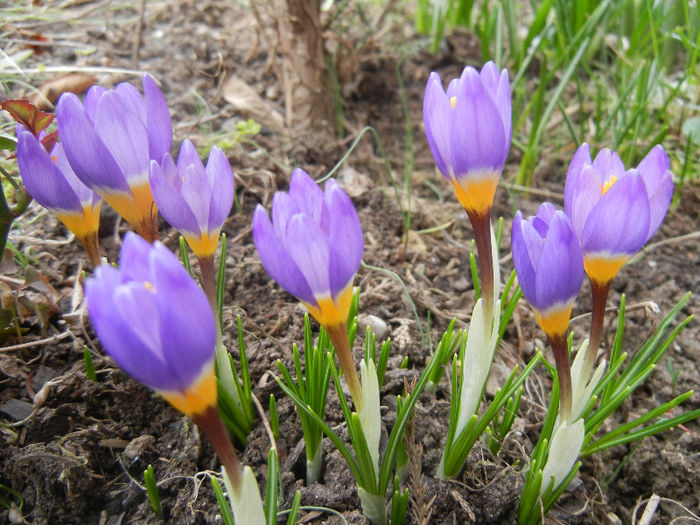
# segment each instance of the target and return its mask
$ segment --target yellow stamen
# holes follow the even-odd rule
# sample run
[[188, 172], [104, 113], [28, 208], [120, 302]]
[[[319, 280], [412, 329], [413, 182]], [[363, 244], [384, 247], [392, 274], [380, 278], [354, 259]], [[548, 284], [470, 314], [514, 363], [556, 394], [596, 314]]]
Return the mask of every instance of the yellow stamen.
[[497, 173], [490, 173], [485, 176], [475, 177], [467, 176], [460, 180], [453, 178], [452, 186], [456, 196], [461, 205], [469, 212], [481, 215], [487, 212], [492, 206], [499, 178]]
[[98, 191], [103, 198], [110, 204], [115, 211], [131, 225], [135, 227], [141, 224], [155, 224], [157, 216], [157, 209], [153, 199], [149, 182], [145, 182], [132, 187], [130, 193], [122, 192], [116, 192]]
[[584, 255], [584, 267], [587, 274], [591, 280], [601, 284], [605, 284], [613, 280], [622, 266], [626, 263], [630, 256], [626, 254], [612, 256], [603, 254]]
[[144, 281], [143, 286], [144, 284], [144, 288], [145, 288], [150, 292], [155, 293], [155, 287], [148, 281]]
[[216, 377], [212, 363], [208, 364], [198, 378], [193, 381], [192, 386], [183, 392], [177, 392], [159, 391], [163, 398], [180, 411], [186, 415], [191, 416], [202, 414], [211, 406], [216, 406], [217, 402], [217, 388]]
[[601, 186], [601, 191], [602, 195], [605, 195], [610, 188], [617, 182], [617, 178], [613, 175], [611, 175], [610, 179], [603, 184]]
[[572, 303], [555, 305], [542, 312], [535, 310], [535, 316], [538, 323], [547, 336], [551, 339], [556, 337], [565, 336], [569, 325], [570, 316], [572, 308]]
[[456, 104], [457, 97], [455, 96], [454, 96], [450, 98], [450, 103], [452, 108], [454, 109]]
[[101, 206], [101, 200], [93, 206], [87, 205], [83, 206], [82, 212], [64, 212], [60, 211], [56, 213], [57, 218], [79, 239], [84, 239], [97, 232], [99, 225], [100, 210]]
[[346, 322], [349, 312], [352, 299], [352, 282], [343, 291], [342, 289], [335, 302], [330, 296], [317, 301], [318, 307], [304, 302], [304, 304], [315, 319], [324, 327], [335, 326]]
[[215, 232], [194, 235], [184, 232], [183, 235], [190, 248], [194, 253], [196, 257], [211, 257], [215, 252], [219, 238], [219, 230]]

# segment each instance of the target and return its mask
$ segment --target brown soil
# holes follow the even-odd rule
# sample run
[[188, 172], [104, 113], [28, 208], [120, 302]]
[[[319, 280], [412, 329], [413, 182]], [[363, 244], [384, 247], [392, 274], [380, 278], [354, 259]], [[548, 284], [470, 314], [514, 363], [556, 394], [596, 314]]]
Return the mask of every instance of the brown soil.
[[[466, 217], [433, 165], [421, 126], [422, 94], [429, 71], [436, 70], [448, 78], [458, 74], [464, 62], [478, 63], [479, 47], [469, 35], [457, 34], [437, 56], [417, 51], [417, 41], [401, 23], [389, 27], [395, 47], [379, 42], [367, 47], [344, 94], [348, 141], [308, 133], [291, 140], [265, 127], [252, 144], [238, 143], [226, 151], [236, 172], [238, 206], [225, 226], [228, 242], [225, 338], [233, 349], [236, 315], [242, 316], [256, 396], [263, 401], [276, 394], [281, 424], [278, 446], [282, 465], [283, 499], [279, 509], [287, 509], [296, 488], [302, 490], [302, 504], [327, 506], [340, 511], [350, 523], [365, 523], [351, 476], [339, 454], [326, 442], [323, 484], [305, 487], [301, 428], [293, 407], [274, 382], [276, 359], [290, 360], [291, 343], [303, 340], [303, 308], [269, 279], [256, 256], [249, 223], [256, 203], [269, 204], [273, 191], [287, 188], [292, 166], [300, 166], [316, 177], [326, 173], [347, 149], [355, 133], [367, 124], [377, 128], [397, 179], [403, 178], [404, 119], [395, 69], [399, 59], [415, 136], [415, 168], [412, 174], [412, 230], [449, 225], [435, 234], [412, 234], [407, 249], [401, 245], [402, 219], [375, 142], [367, 135], [336, 176], [357, 205], [365, 234], [365, 263], [389, 268], [403, 279], [418, 309], [421, 326], [434, 345], [453, 316], [465, 327], [475, 299], [467, 264], [467, 248], [473, 236]], [[27, 301], [51, 301], [59, 310], [44, 323], [30, 311], [22, 318], [23, 342], [58, 336], [47, 344], [0, 350], [0, 410], [3, 423], [15, 423], [30, 411], [32, 400], [40, 408], [20, 424], [0, 427], [0, 483], [22, 494], [24, 518], [31, 523], [155, 523], [143, 486], [143, 469], [153, 464], [167, 518], [172, 523], [219, 523], [218, 509], [205, 472], [219, 468], [212, 449], [194, 425], [145, 388], [119, 371], [91, 336], [83, 311], [76, 311], [77, 280], [88, 261], [77, 243], [50, 243], [68, 234], [55, 219], [33, 207], [12, 233], [13, 242], [39, 269], [56, 292], [48, 293], [45, 284], [13, 291]], [[282, 113], [282, 97], [250, 15], [236, 3], [186, 2], [147, 3], [138, 69], [151, 73], [161, 84], [173, 116], [176, 145], [187, 136], [201, 147], [212, 132], [231, 129], [242, 117], [221, 97], [221, 86], [228, 75], [238, 75]], [[444, 379], [434, 396], [424, 394], [416, 410], [416, 445], [412, 461], [424, 474], [409, 477], [410, 489], [423, 500], [408, 513], [432, 512], [428, 523], [514, 523], [526, 458], [537, 439], [551, 382], [541, 367], [528, 382], [520, 414], [498, 457], [477, 443], [459, 480], [445, 483], [433, 479], [445, 440], [449, 403], [449, 383]], [[700, 508], [700, 445], [697, 421], [634, 446], [621, 446], [584, 461], [580, 475], [549, 516], [553, 523], [631, 523], [638, 503], [654, 493], [677, 502], [662, 503], [653, 523], [665, 523], [684, 512], [678, 503], [695, 512]], [[649, 249], [638, 263], [625, 267], [614, 283], [609, 305], [617, 305], [623, 292], [629, 305], [655, 300], [662, 314], [650, 308], [630, 309], [624, 347], [632, 352], [685, 292], [700, 290], [700, 241], [674, 242], [675, 237], [698, 231], [699, 186], [687, 185], [652, 242], [669, 241]], [[137, 11], [134, 6], [85, 4], [61, 11], [70, 22], [34, 27], [54, 40], [45, 53], [31, 57], [30, 64], [131, 68]], [[355, 283], [361, 287], [361, 314], [379, 316], [389, 326], [393, 365], [382, 393], [385, 422], [391, 422], [404, 377], [417, 377], [430, 352], [399, 283], [381, 273], [361, 269]], [[616, 416], [622, 422], [699, 385], [700, 339], [697, 320], [679, 335], [662, 364]], [[505, 218], [501, 255], [509, 254], [510, 223], [515, 209], [533, 214], [546, 190], [561, 196], [568, 150], [553, 151], [535, 172], [536, 188], [528, 197], [501, 187], [494, 211]], [[522, 302], [496, 357], [491, 383], [497, 387], [505, 370], [530, 358], [535, 346], [545, 347], [529, 307]], [[258, 420], [242, 455], [264, 485], [269, 440]], [[110, 261], [116, 258], [123, 226], [108, 211], [103, 218], [101, 243]], [[99, 382], [87, 380], [82, 353], [84, 344], [91, 346]], [[337, 399], [331, 393], [326, 417], [331, 427], [343, 428]], [[328, 513], [302, 512], [304, 523], [342, 523]], [[139, 84], [139, 75], [100, 74], [97, 80], [107, 86], [125, 79]], [[590, 307], [590, 288], [586, 283], [573, 315], [584, 315]], [[578, 342], [586, 335], [588, 316], [571, 323]], [[503, 178], [508, 180], [518, 167], [515, 148]], [[176, 235], [162, 223], [163, 240], [174, 249]], [[694, 295], [682, 313], [698, 312], [698, 300]], [[684, 406], [687, 410], [700, 407], [697, 393]], [[403, 355], [409, 357], [409, 371], [397, 370]], [[21, 277], [21, 269], [5, 265], [4, 272]], [[5, 348], [21, 342], [11, 336], [3, 341]], [[43, 403], [33, 396], [45, 385]], [[509, 273], [512, 264], [506, 256], [502, 270]], [[87, 47], [95, 49], [91, 54], [75, 53]]]

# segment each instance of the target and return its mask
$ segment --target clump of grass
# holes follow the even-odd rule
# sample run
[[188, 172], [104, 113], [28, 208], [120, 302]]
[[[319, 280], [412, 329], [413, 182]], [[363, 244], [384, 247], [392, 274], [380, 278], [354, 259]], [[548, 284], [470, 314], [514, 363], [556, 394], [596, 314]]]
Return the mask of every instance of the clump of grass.
[[435, 51], [445, 31], [452, 27], [465, 27], [477, 35], [481, 43], [484, 61], [490, 59], [510, 69], [513, 76], [514, 146], [522, 152], [515, 183], [530, 186], [539, 164], [567, 154], [574, 146], [586, 141], [595, 148], [608, 147], [619, 152], [626, 165], [635, 165], [653, 145], [663, 142], [673, 161], [680, 185], [695, 177], [698, 154], [692, 147], [700, 133], [693, 134], [699, 101], [697, 68], [700, 57], [700, 9], [689, 0], [654, 2], [650, 0], [585, 0], [574, 2], [543, 0], [523, 3], [512, 0], [484, 0], [481, 4], [463, 0], [423, 0], [417, 3], [416, 29], [431, 36], [431, 47]]

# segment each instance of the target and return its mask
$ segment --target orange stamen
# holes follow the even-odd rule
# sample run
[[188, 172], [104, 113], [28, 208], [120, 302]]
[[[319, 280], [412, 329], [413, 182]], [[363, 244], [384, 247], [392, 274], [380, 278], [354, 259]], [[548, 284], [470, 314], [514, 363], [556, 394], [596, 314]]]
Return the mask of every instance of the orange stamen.
[[602, 195], [605, 195], [610, 188], [617, 182], [617, 178], [613, 175], [611, 175], [610, 179], [603, 184], [601, 186], [601, 191]]

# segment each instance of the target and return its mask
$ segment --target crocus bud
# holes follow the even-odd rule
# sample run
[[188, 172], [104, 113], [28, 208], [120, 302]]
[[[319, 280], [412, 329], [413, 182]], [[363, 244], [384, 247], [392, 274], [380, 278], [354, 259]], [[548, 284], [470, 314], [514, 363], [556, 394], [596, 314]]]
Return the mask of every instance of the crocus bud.
[[347, 335], [347, 323], [352, 297], [352, 283], [361, 261], [364, 246], [362, 230], [357, 213], [349, 197], [334, 180], [328, 180], [323, 192], [309, 175], [301, 169], [295, 169], [292, 175], [289, 192], [277, 192], [273, 198], [272, 209], [272, 222], [262, 206], [256, 208], [253, 220], [253, 234], [256, 247], [264, 268], [285, 289], [303, 302], [309, 311], [326, 330], [334, 346], [356, 406], [360, 412], [364, 406], [362, 388], [355, 368]]
[[28, 192], [37, 202], [54, 213], [84, 245], [94, 265], [99, 264], [99, 250], [97, 238], [101, 205], [102, 201], [98, 195], [82, 183], [75, 174], [68, 163], [61, 143], [56, 143], [49, 154], [35, 136], [23, 126], [17, 126], [17, 161], [21, 177]]
[[570, 420], [572, 413], [571, 375], [569, 365], [566, 338], [573, 303], [581, 288], [584, 273], [582, 251], [569, 219], [564, 212], [556, 210], [552, 203], [543, 203], [535, 216], [524, 220], [519, 210], [515, 217], [512, 230], [512, 246], [513, 262], [520, 285], [526, 298], [533, 306], [538, 323], [548, 337], [553, 350], [557, 368], [560, 387], [561, 414], [564, 421]]
[[440, 76], [434, 72], [429, 77], [424, 96], [423, 114], [426, 136], [437, 167], [452, 186], [459, 201], [469, 214], [483, 214], [489, 211], [492, 205], [497, 184], [510, 147], [512, 127], [510, 88], [507, 70], [499, 71], [494, 62], [487, 62], [479, 73], [474, 67], [466, 67], [459, 79], [453, 79], [445, 92]]
[[658, 228], [668, 209], [673, 193], [673, 184], [668, 156], [662, 147], [658, 145], [653, 148], [635, 169], [626, 170], [619, 156], [612, 150], [602, 149], [592, 162], [589, 147], [584, 143], [576, 152], [568, 169], [565, 188], [565, 209], [582, 244], [586, 272], [591, 280], [603, 284], [608, 283], [615, 277], [622, 265], [648, 241]]
[[171, 156], [166, 154], [161, 163], [151, 160], [150, 171], [150, 182], [155, 202], [166, 221], [181, 232], [192, 250], [197, 257], [211, 257], [215, 252], [221, 228], [231, 209], [234, 196], [234, 181], [231, 167], [224, 153], [217, 147], [211, 148], [206, 169], [192, 143], [186, 139], [182, 144], [176, 165]]
[[216, 335], [213, 313], [204, 293], [173, 254], [161, 243], [150, 244], [130, 231], [124, 239], [119, 269], [105, 264], [96, 269], [94, 278], [88, 279], [86, 289], [89, 316], [102, 345], [122, 369], [157, 392], [184, 414], [194, 417], [202, 415], [217, 404], [216, 378], [214, 372], [214, 351]]
[[349, 197], [334, 180], [328, 180], [323, 192], [309, 175], [301, 169], [295, 169], [292, 175], [289, 192], [276, 192], [272, 205], [272, 222], [262, 206], [256, 208], [253, 220], [253, 234], [256, 247], [263, 265], [269, 274], [285, 289], [303, 302], [310, 312], [324, 328], [346, 323], [352, 296], [352, 283], [361, 261], [363, 250], [363, 234], [357, 213]]
[[550, 203], [543, 203], [535, 216], [524, 220], [520, 210], [515, 216], [512, 232], [513, 262], [520, 285], [526, 298], [535, 310], [537, 319], [544, 332], [549, 336], [566, 334], [572, 305], [580, 290], [584, 274], [582, 252], [570, 221], [564, 213], [558, 210]]
[[150, 241], [156, 238], [155, 225], [157, 210], [154, 204], [149, 183], [149, 160], [161, 161], [164, 155], [169, 152], [172, 138], [171, 121], [163, 95], [151, 77], [145, 74], [143, 81], [144, 97], [130, 83], [122, 83], [110, 90], [97, 86], [90, 88], [82, 105], [76, 94], [68, 93], [62, 95], [57, 105], [57, 123], [60, 138], [71, 166], [82, 182], [99, 194], [139, 233]]

